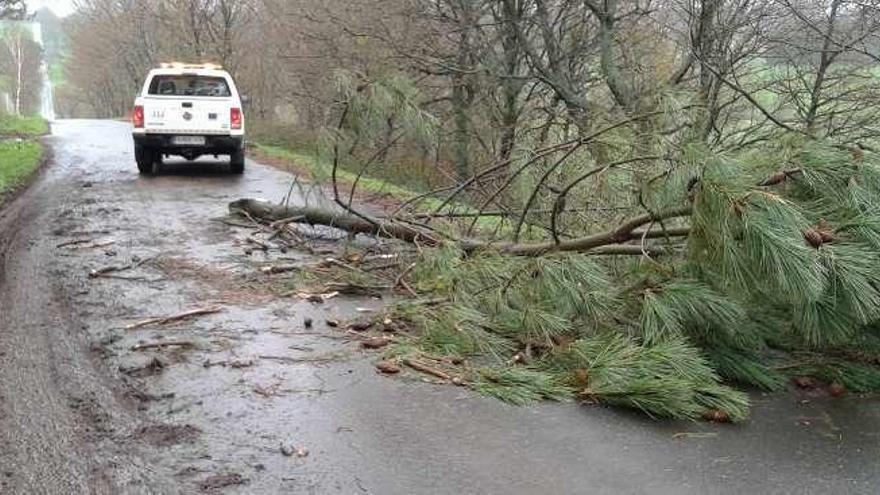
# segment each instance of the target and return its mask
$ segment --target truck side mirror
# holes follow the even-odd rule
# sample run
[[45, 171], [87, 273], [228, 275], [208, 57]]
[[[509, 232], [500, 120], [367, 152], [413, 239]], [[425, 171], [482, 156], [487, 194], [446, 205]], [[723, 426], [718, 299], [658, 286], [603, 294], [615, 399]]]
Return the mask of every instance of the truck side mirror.
[[251, 103], [251, 99], [249, 95], [241, 95], [240, 98], [242, 105], [248, 105]]

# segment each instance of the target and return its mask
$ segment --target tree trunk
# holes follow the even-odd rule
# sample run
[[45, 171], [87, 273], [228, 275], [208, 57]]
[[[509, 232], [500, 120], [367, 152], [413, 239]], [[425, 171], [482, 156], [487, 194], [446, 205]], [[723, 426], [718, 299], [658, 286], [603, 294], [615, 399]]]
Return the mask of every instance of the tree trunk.
[[295, 218], [297, 223], [326, 226], [357, 234], [365, 234], [399, 239], [411, 243], [416, 242], [426, 245], [436, 245], [437, 241], [430, 234], [404, 224], [387, 221], [377, 221], [373, 223], [352, 214], [327, 209], [278, 205], [264, 201], [249, 199], [242, 199], [229, 204], [230, 213], [244, 212], [253, 217], [269, 221], [275, 221]]
[[14, 38], [16, 45], [15, 49], [16, 51], [16, 86], [14, 108], [14, 113], [17, 115], [21, 115], [21, 104], [23, 63], [22, 42], [22, 35], [19, 31]]
[[[627, 220], [611, 230], [557, 243], [552, 241], [536, 243], [495, 243], [476, 240], [459, 240], [459, 246], [466, 254], [486, 250], [514, 256], [541, 256], [556, 252], [578, 252], [600, 255], [624, 255], [663, 254], [670, 252], [670, 248], [664, 247], [624, 244], [631, 241], [661, 237], [681, 237], [689, 235], [690, 228], [672, 228], [662, 232], [651, 231], [647, 232], [636, 230], [659, 220], [689, 216], [692, 212], [690, 205], [652, 214], [648, 213]], [[378, 220], [371, 222], [354, 215], [327, 209], [278, 205], [264, 201], [251, 199], [242, 199], [229, 204], [230, 213], [247, 213], [250, 217], [268, 221], [290, 220], [297, 223], [326, 226], [357, 234], [365, 234], [393, 238], [422, 245], [435, 246], [441, 243], [432, 234], [409, 225], [388, 220]]]

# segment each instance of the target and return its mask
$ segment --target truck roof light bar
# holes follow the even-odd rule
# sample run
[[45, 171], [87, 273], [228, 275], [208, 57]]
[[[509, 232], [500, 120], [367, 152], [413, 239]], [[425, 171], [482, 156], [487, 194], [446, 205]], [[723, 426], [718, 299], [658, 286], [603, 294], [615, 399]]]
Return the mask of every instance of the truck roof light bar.
[[161, 69], [195, 70], [222, 70], [223, 68], [221, 65], [212, 63], [192, 64], [190, 63], [176, 62], [170, 62], [166, 63], [161, 63], [160, 66]]

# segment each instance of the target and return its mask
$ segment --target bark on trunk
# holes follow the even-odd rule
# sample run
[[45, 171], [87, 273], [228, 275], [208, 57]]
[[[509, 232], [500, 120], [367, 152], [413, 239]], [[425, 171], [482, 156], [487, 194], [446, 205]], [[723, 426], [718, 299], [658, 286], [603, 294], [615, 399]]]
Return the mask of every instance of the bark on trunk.
[[231, 213], [244, 212], [255, 218], [270, 221], [275, 221], [294, 218], [297, 223], [326, 226], [357, 234], [367, 234], [376, 236], [394, 238], [413, 243], [417, 242], [424, 245], [435, 245], [439, 242], [428, 233], [409, 226], [405, 224], [380, 220], [372, 223], [364, 219], [348, 213], [325, 209], [309, 207], [290, 207], [252, 199], [241, 199], [230, 204], [229, 208]]

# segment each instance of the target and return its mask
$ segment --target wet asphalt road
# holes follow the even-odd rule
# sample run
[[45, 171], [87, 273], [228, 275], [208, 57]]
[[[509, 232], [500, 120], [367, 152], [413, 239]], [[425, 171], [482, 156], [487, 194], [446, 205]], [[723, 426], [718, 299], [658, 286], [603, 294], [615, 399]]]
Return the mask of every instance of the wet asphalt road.
[[[54, 160], [31, 188], [0, 212], [0, 494], [139, 493], [489, 494], [746, 493], [877, 493], [880, 489], [880, 402], [858, 398], [833, 400], [790, 395], [756, 396], [752, 421], [736, 426], [656, 422], [639, 415], [598, 407], [550, 404], [517, 409], [454, 387], [428, 385], [413, 377], [389, 379], [374, 374], [375, 355], [367, 355], [320, 321], [353, 316], [355, 307], [380, 307], [381, 301], [342, 298], [321, 306], [274, 297], [256, 271], [259, 258], [244, 255], [246, 231], [211, 220], [225, 214], [228, 202], [243, 197], [283, 198], [291, 186], [290, 174], [250, 162], [244, 177], [231, 176], [219, 163], [171, 164], [162, 176], [147, 178], [137, 176], [127, 124], [107, 121], [60, 121], [53, 125]], [[148, 318], [216, 304], [223, 312], [168, 327], [125, 330], [126, 325]], [[159, 256], [124, 278], [88, 279], [88, 270]], [[133, 351], [133, 345], [173, 341], [188, 341], [192, 347]], [[281, 444], [309, 450], [305, 457], [282, 455]], [[320, 322], [312, 332], [302, 329], [305, 316]], [[292, 261], [309, 261], [306, 254], [287, 253]], [[57, 247], [80, 239], [93, 244]]]

